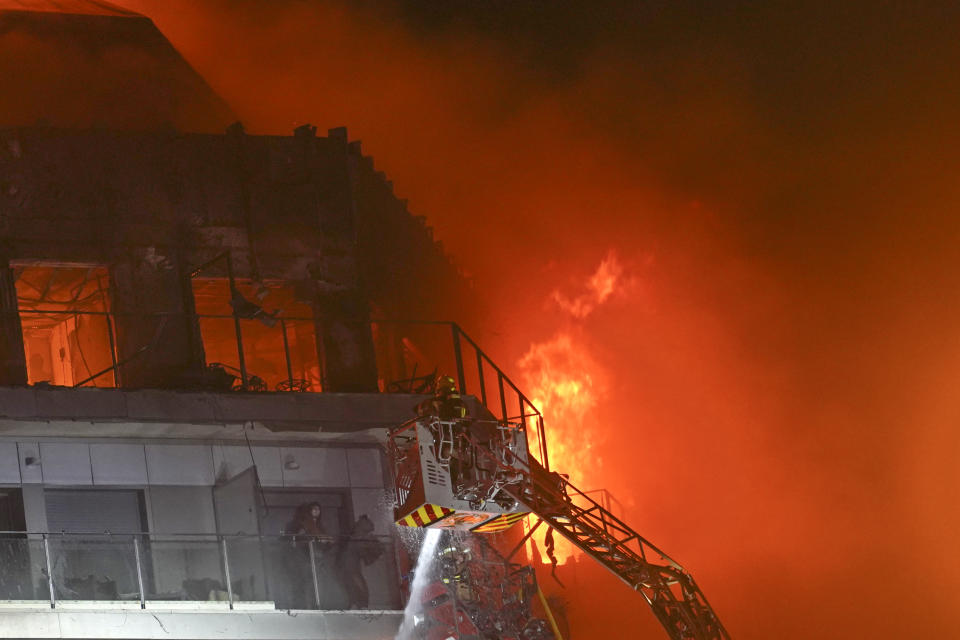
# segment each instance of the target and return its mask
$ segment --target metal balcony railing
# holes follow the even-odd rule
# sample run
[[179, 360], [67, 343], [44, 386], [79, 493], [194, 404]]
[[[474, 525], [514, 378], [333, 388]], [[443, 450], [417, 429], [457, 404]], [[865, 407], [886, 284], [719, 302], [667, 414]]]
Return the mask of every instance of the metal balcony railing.
[[[68, 322], [72, 338], [63, 340], [66, 347], [57, 364], [62, 369], [51, 383], [71, 386], [124, 387], [124, 371], [151, 351], [170, 348], [163, 340], [164, 331], [178, 325], [199, 340], [206, 360], [205, 377], [195, 382], [218, 390], [258, 392], [269, 391], [323, 391], [322, 343], [318, 345], [315, 318], [302, 317], [241, 318], [235, 314], [118, 314], [111, 312], [52, 309], [24, 309], [19, 312], [21, 324], [27, 331], [32, 326], [59, 326]], [[437, 375], [454, 375], [462, 393], [474, 395], [499, 421], [523, 423], [532, 454], [549, 470], [549, 462], [542, 414], [521, 390], [457, 323], [441, 321], [402, 322], [380, 320], [370, 323], [381, 390], [387, 392], [432, 393]], [[132, 344], [119, 328], [133, 320], [143, 323], [140, 341]]]
[[393, 538], [386, 536], [262, 536], [207, 534], [121, 534], [0, 532], [0, 601], [56, 607], [79, 602], [127, 608], [168, 608], [193, 604], [196, 608], [328, 610], [399, 610], [401, 604], [400, 585]]

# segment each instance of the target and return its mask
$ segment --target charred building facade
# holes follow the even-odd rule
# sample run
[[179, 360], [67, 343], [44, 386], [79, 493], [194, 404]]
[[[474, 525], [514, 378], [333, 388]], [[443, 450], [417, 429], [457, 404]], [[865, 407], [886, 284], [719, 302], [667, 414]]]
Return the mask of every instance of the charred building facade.
[[0, 0], [0, 77], [14, 99], [0, 107], [0, 610], [0, 637], [235, 638], [391, 638], [399, 625], [404, 558], [396, 539], [383, 446], [384, 429], [408, 419], [435, 371], [464, 371], [458, 326], [442, 322], [475, 307], [471, 287], [447, 257], [422, 219], [414, 216], [343, 128], [320, 135], [308, 124], [285, 136], [248, 135], [227, 106], [175, 51], [149, 19], [97, 0]]
[[348, 144], [343, 128], [321, 138], [307, 125], [289, 137], [249, 136], [236, 124], [225, 135], [86, 131], [38, 128], [0, 129], [4, 147], [0, 154], [3, 300], [2, 383], [13, 385], [42, 382], [71, 386], [178, 389], [231, 384], [207, 365], [220, 362], [248, 389], [375, 392], [390, 382], [379, 375], [373, 342], [395, 332], [389, 323], [371, 324], [371, 312], [381, 318], [432, 317], [453, 299], [455, 290], [469, 291], [422, 223], [410, 215], [356, 144]]

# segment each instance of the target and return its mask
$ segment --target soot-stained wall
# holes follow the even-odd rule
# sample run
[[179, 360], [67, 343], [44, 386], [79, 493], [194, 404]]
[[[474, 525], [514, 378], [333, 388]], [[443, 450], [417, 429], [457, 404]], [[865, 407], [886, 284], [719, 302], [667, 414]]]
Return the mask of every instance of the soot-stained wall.
[[[0, 129], [0, 269], [4, 323], [0, 336], [1, 383], [24, 383], [15, 294], [10, 295], [11, 264], [95, 264], [108, 266], [120, 361], [151, 342], [164, 346], [131, 359], [122, 369], [122, 384], [128, 387], [181, 386], [204, 362], [193, 313], [189, 278], [194, 269], [229, 250], [235, 277], [256, 282], [277, 281], [290, 285], [298, 300], [315, 309], [326, 391], [364, 392], [377, 390], [377, 376], [369, 325], [371, 307], [386, 316], [429, 319], [443, 313], [453, 292], [470, 290], [425, 226], [410, 214], [341, 128], [319, 138], [311, 126], [300, 127], [292, 136], [249, 136], [236, 124], [223, 135], [59, 129], [43, 127]], [[226, 260], [218, 260], [205, 267], [203, 276], [226, 278]]]

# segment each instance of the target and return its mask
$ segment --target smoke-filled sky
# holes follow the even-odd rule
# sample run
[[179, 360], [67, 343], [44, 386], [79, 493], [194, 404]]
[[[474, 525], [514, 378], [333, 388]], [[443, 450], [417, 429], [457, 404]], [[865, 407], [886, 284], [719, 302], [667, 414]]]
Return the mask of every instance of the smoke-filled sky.
[[960, 637], [960, 507], [960, 398], [955, 390], [960, 372], [960, 180], [960, 46], [956, 37], [960, 6], [955, 3], [833, 2], [653, 2], [537, 1], [315, 2], [307, 0], [124, 0], [121, 4], [149, 15], [254, 133], [284, 133], [307, 121], [323, 129], [345, 124], [416, 212], [427, 216], [450, 251], [495, 303], [492, 324], [467, 330], [481, 335], [490, 353], [540, 394], [560, 463], [588, 488], [607, 486], [625, 506], [627, 519], [691, 569], [735, 639]]

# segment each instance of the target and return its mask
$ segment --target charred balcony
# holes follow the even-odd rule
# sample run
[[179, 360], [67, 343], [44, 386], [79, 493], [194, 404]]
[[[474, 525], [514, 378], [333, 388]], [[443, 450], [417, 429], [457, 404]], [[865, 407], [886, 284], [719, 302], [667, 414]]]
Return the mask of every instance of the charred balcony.
[[[0, 385], [209, 391], [370, 393], [418, 389], [432, 371], [457, 372], [455, 330], [430, 319], [474, 317], [474, 293], [420, 217], [412, 216], [384, 176], [340, 128], [322, 138], [307, 124], [288, 136], [251, 136], [236, 124], [221, 135], [21, 127], [0, 132]], [[395, 317], [428, 320], [417, 324], [392, 322]]]

